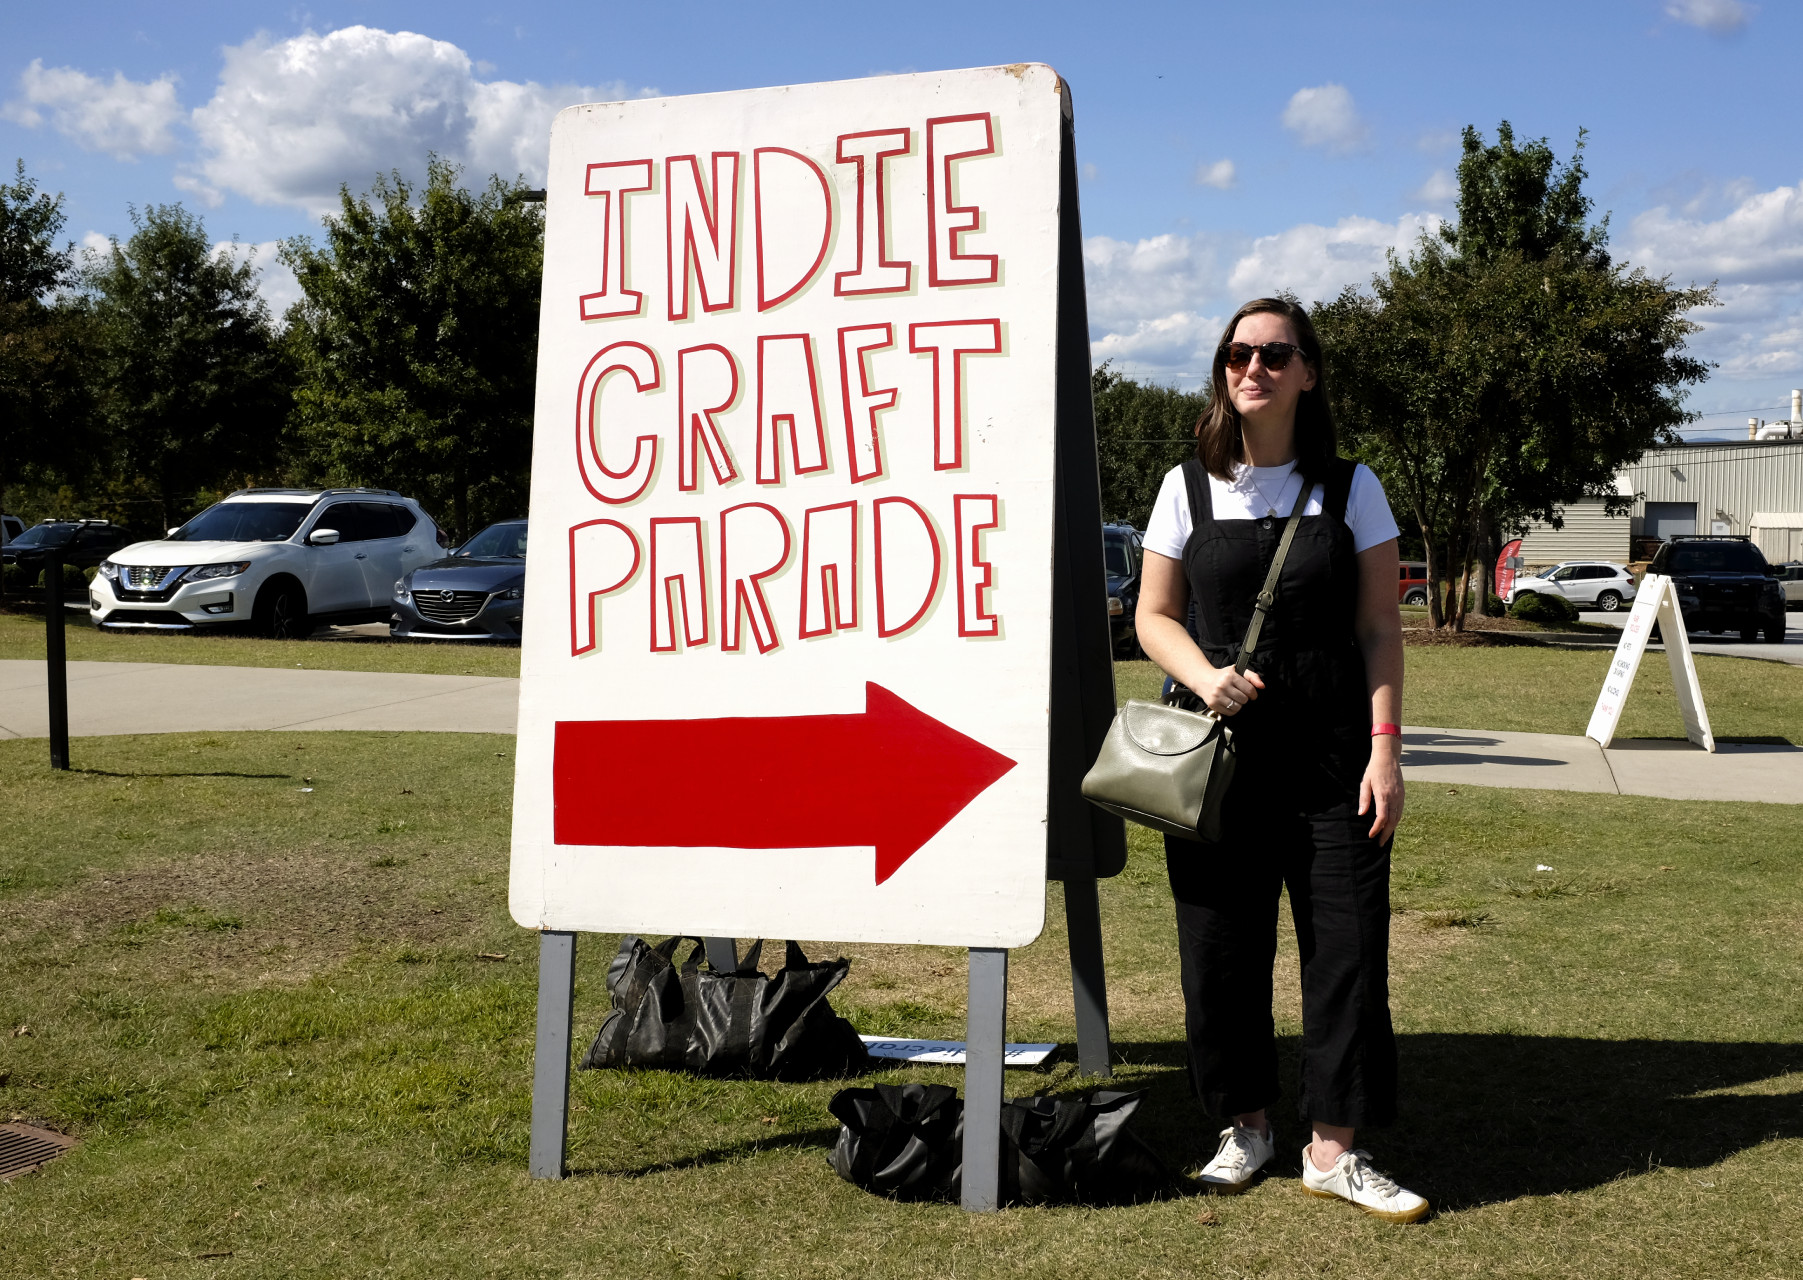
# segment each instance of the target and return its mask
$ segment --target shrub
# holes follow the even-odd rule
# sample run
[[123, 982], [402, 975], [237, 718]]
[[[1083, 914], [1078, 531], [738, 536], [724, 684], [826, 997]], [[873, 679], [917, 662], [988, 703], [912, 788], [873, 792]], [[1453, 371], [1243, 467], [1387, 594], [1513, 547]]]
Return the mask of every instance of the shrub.
[[1564, 598], [1530, 592], [1519, 597], [1509, 611], [1510, 616], [1519, 620], [1543, 622], [1576, 622], [1579, 616], [1577, 608]]

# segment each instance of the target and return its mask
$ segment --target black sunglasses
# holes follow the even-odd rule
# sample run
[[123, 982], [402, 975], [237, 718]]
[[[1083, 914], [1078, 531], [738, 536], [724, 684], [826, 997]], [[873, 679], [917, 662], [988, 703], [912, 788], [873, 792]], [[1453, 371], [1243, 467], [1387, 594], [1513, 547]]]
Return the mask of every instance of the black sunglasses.
[[1220, 350], [1224, 355], [1224, 366], [1238, 371], [1248, 367], [1254, 353], [1258, 354], [1264, 367], [1273, 371], [1280, 371], [1285, 368], [1293, 357], [1302, 353], [1302, 348], [1297, 345], [1283, 342], [1271, 342], [1255, 345], [1238, 342], [1224, 344]]

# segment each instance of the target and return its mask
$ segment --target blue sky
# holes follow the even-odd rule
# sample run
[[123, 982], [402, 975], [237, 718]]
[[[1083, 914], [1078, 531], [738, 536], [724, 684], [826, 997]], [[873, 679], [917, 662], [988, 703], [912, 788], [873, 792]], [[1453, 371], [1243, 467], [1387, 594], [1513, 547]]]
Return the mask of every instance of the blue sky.
[[[361, 190], [379, 169], [418, 170], [429, 147], [465, 162], [478, 177], [493, 169], [539, 177], [549, 115], [568, 102], [651, 93], [676, 94], [1026, 60], [1050, 62], [1072, 84], [1075, 97], [1096, 353], [1139, 375], [1192, 383], [1226, 316], [1246, 296], [1288, 286], [1308, 301], [1363, 279], [1450, 208], [1459, 128], [1470, 122], [1489, 132], [1503, 118], [1567, 156], [1580, 127], [1589, 129], [1589, 188], [1619, 256], [1683, 283], [1720, 279], [1725, 306], [1707, 313], [1695, 349], [1721, 366], [1692, 397], [1706, 431], [1744, 433], [1744, 417], [1787, 415], [1789, 387], [1803, 384], [1803, 125], [1792, 88], [1803, 29], [1799, 6], [1723, 0], [1552, 4], [915, 4], [896, 10], [838, 4], [318, 4], [12, 4], [0, 18], [0, 153], [65, 195], [74, 238], [128, 234], [128, 205], [180, 200], [203, 215], [213, 236], [259, 246], [312, 229], [341, 181]], [[279, 304], [293, 284], [272, 268], [265, 288]]]

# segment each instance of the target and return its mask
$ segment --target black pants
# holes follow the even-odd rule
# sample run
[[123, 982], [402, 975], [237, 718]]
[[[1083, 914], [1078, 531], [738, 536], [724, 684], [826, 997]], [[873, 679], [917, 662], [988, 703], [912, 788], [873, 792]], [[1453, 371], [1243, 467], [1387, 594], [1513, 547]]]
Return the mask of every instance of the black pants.
[[1397, 1067], [1387, 988], [1390, 848], [1367, 835], [1372, 819], [1338, 788], [1297, 787], [1268, 769], [1246, 770], [1244, 761], [1223, 811], [1223, 840], [1212, 845], [1166, 837], [1167, 863], [1176, 906], [1192, 1087], [1207, 1110], [1224, 1117], [1261, 1110], [1280, 1098], [1272, 1004], [1278, 906], [1281, 888], [1288, 885], [1300, 954], [1304, 1029], [1299, 1110], [1304, 1121], [1357, 1127], [1388, 1124], [1396, 1117]]

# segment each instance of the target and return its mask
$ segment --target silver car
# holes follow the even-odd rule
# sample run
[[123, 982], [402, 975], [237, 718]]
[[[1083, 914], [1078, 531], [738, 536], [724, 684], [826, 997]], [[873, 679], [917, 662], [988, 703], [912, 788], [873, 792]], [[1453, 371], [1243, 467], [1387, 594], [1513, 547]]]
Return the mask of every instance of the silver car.
[[1790, 562], [1772, 567], [1782, 586], [1787, 610], [1793, 611], [1803, 610], [1803, 562]]
[[1567, 561], [1515, 580], [1504, 603], [1512, 605], [1525, 594], [1537, 594], [1562, 597], [1580, 608], [1614, 612], [1635, 598], [1636, 586], [1634, 578], [1625, 567], [1612, 562], [1590, 561]]

